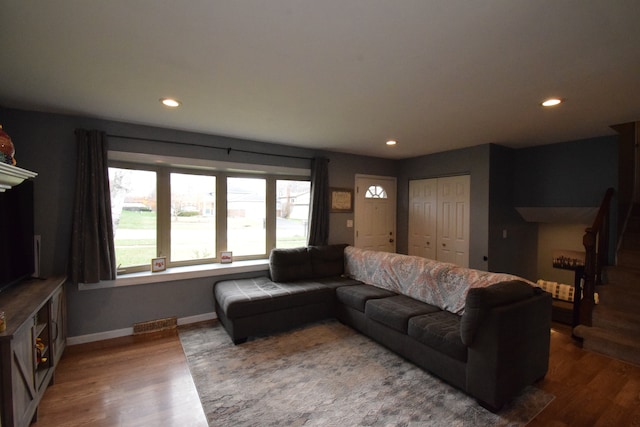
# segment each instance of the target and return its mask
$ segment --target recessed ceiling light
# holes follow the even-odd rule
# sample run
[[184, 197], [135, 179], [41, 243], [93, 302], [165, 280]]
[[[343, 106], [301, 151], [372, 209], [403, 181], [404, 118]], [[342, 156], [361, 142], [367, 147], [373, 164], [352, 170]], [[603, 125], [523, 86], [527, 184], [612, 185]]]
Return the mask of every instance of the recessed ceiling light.
[[542, 102], [541, 105], [545, 107], [549, 107], [558, 105], [564, 101], [558, 98], [551, 98]]
[[393, 140], [388, 140], [386, 143], [386, 145], [391, 146], [393, 146], [397, 144], [397, 141]]
[[172, 108], [176, 108], [180, 106], [181, 106], [181, 102], [175, 99], [171, 98], [161, 98], [160, 101], [164, 106]]

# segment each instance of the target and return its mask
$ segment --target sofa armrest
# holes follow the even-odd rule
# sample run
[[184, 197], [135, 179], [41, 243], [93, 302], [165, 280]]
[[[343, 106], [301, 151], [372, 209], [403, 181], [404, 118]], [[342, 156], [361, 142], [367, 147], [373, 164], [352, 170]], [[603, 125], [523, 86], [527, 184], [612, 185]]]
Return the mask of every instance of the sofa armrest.
[[501, 282], [484, 288], [475, 288], [469, 289], [465, 302], [465, 310], [460, 323], [460, 330], [463, 343], [468, 346], [472, 344], [477, 329], [484, 316], [493, 308], [523, 300], [531, 297], [542, 292], [540, 288], [534, 287], [522, 281], [515, 280]]
[[495, 307], [487, 311], [477, 325], [477, 329], [472, 343], [468, 348], [467, 375], [467, 392], [491, 407], [498, 408], [514, 397], [525, 387], [544, 377], [548, 369], [550, 342], [551, 316], [552, 297], [549, 293], [541, 291], [528, 298], [508, 304]]

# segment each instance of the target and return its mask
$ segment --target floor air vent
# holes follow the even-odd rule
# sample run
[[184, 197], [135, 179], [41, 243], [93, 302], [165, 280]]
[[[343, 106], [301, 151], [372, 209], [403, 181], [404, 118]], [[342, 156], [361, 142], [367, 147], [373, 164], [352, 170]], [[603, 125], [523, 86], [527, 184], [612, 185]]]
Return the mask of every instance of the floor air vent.
[[133, 334], [140, 334], [154, 332], [171, 329], [175, 329], [177, 326], [177, 317], [171, 317], [169, 318], [161, 319], [137, 323], [133, 325]]

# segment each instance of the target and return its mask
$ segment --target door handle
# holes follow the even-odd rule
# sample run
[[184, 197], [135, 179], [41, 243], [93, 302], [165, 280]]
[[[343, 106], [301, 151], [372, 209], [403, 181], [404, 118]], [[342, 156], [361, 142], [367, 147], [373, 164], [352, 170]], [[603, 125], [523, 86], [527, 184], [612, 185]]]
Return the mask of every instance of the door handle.
[[394, 239], [389, 239], [389, 242], [392, 243], [394, 242]]

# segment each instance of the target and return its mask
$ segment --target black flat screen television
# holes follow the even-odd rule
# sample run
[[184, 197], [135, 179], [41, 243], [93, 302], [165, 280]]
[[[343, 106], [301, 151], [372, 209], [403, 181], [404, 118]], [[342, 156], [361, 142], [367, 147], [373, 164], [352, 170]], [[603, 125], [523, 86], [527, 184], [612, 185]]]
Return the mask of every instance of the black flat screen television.
[[0, 292], [12, 286], [33, 275], [35, 269], [34, 230], [34, 214], [33, 181], [26, 180], [19, 185], [0, 193]]

